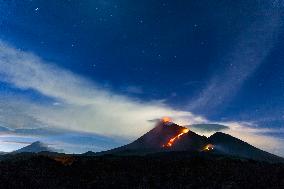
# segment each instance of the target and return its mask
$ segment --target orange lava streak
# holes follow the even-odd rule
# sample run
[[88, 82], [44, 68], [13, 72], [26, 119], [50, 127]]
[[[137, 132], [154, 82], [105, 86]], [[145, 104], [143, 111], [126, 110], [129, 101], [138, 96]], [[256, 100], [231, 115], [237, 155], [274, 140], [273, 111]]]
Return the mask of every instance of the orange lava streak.
[[57, 156], [59, 157], [55, 157], [54, 160], [63, 164], [64, 165], [70, 165], [76, 160], [72, 157], [66, 156]]
[[181, 133], [180, 133], [176, 136], [170, 139], [167, 143], [162, 146], [164, 147], [171, 147], [175, 141], [181, 137], [181, 136], [189, 131], [189, 129], [183, 129]]

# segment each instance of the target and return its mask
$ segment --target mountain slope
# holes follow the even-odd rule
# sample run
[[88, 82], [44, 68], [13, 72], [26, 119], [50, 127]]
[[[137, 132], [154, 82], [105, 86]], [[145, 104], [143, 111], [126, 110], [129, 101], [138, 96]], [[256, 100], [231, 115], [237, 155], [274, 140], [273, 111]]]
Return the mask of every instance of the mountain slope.
[[[95, 154], [138, 154], [159, 152], [168, 151], [198, 151], [202, 149], [208, 143], [206, 137], [197, 134], [189, 130], [185, 127], [180, 126], [171, 122], [159, 122], [157, 126], [133, 142], [124, 146], [107, 151], [101, 152]], [[90, 155], [90, 153], [87, 154]]]
[[221, 132], [217, 132], [208, 138], [211, 143], [214, 144], [215, 148], [216, 149], [222, 153], [225, 154], [242, 157], [256, 160], [274, 162], [283, 162], [284, 159], [275, 155], [269, 153], [259, 149], [241, 140], [230, 135]]
[[49, 152], [55, 152], [55, 149], [48, 147], [49, 146], [39, 141], [37, 141], [27, 146], [13, 152], [14, 153], [30, 152], [35, 153], [46, 151]]
[[165, 123], [161, 122], [154, 128], [133, 142], [124, 146], [113, 149], [108, 151], [102, 152], [100, 154], [124, 153], [134, 152], [141, 153], [139, 152], [144, 153], [161, 151], [163, 145], [169, 141], [172, 137], [179, 134], [185, 128], [172, 123]]

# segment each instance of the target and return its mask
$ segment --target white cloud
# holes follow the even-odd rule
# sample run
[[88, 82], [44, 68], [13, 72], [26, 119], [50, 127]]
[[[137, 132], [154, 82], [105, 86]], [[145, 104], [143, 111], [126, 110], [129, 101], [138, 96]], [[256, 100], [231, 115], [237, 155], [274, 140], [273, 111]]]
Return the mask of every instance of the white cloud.
[[[73, 73], [58, 67], [53, 64], [44, 61], [31, 53], [20, 51], [1, 42], [0, 47], [0, 75], [2, 80], [24, 90], [31, 89], [56, 100], [51, 106], [41, 104], [17, 97], [17, 101], [12, 97], [6, 98], [4, 101], [9, 104], [10, 109], [14, 110], [19, 109], [25, 117], [17, 117], [14, 121], [17, 127], [22, 122], [22, 127], [26, 121], [27, 117], [42, 123], [46, 125], [91, 132], [107, 135], [114, 135], [126, 137], [136, 137], [148, 130], [152, 127], [152, 123], [146, 121], [164, 116], [170, 116], [178, 123], [197, 123], [207, 121], [203, 117], [194, 115], [189, 112], [175, 110], [167, 106], [160, 101], [144, 102], [136, 101], [125, 96], [121, 96], [101, 88], [97, 85]], [[16, 119], [20, 119], [17, 124]], [[61, 104], [56, 106], [53, 104]], [[11, 124], [12, 119], [9, 119]]]

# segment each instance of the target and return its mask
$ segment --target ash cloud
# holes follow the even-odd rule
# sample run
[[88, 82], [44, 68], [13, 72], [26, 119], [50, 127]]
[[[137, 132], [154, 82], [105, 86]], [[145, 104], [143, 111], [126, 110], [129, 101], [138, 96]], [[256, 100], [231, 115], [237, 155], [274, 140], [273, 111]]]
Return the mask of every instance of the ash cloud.
[[223, 131], [229, 129], [229, 126], [227, 126], [219, 124], [195, 124], [187, 126], [191, 129], [203, 132], [214, 132]]

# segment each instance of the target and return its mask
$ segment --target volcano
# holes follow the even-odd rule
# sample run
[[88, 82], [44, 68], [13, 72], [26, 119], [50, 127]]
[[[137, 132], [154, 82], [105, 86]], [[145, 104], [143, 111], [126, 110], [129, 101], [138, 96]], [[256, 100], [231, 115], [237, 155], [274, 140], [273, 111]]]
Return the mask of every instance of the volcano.
[[143, 154], [159, 152], [170, 151], [197, 151], [203, 148], [207, 143], [207, 138], [199, 135], [191, 131], [187, 127], [183, 127], [171, 122], [165, 122], [161, 121], [156, 125], [157, 126], [133, 142], [124, 146], [107, 151], [98, 153], [101, 154], [113, 154], [111, 153], [120, 154]]
[[[275, 155], [269, 153], [259, 149], [239, 139], [227, 134], [221, 132], [217, 132], [209, 137], [201, 136], [185, 127], [178, 125], [167, 120], [162, 120], [156, 125], [157, 126], [133, 142], [129, 144], [110, 150], [97, 153], [93, 154], [96, 155], [115, 154], [116, 155], [142, 155], [165, 152], [184, 152], [186, 153], [191, 152], [197, 154], [201, 154], [207, 156], [217, 155], [221, 155], [227, 157], [232, 157], [244, 159], [251, 159], [259, 161], [280, 162], [284, 162], [284, 159]], [[89, 151], [87, 155], [91, 155]]]
[[37, 142], [34, 142], [29, 145], [17, 150], [11, 153], [19, 153], [28, 152], [32, 153], [45, 152], [55, 152], [56, 150], [50, 147], [48, 147], [48, 145], [39, 141], [35, 141]]

